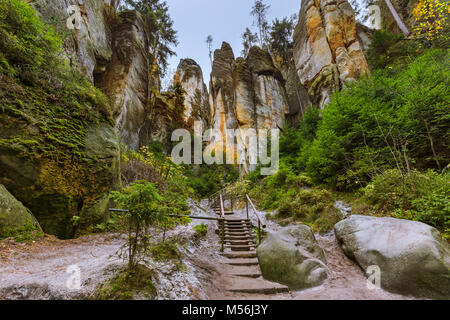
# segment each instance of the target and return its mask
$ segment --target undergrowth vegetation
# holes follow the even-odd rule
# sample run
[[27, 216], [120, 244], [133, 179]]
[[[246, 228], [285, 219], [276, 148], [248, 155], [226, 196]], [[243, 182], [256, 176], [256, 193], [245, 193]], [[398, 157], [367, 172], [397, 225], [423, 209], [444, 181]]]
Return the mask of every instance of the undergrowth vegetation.
[[413, 41], [404, 41], [402, 37], [389, 34], [383, 31], [376, 31], [368, 56], [373, 73], [332, 96], [331, 101], [324, 110], [309, 108], [301, 121], [299, 129], [285, 128], [280, 141], [280, 169], [276, 175], [269, 177], [260, 177], [258, 171], [250, 174], [237, 188], [249, 192], [263, 210], [276, 210], [275, 218], [285, 223], [297, 221], [311, 225], [317, 231], [325, 232], [331, 229], [343, 216], [334, 206], [335, 201], [343, 198], [354, 206], [353, 213], [389, 216], [424, 222], [437, 228], [445, 237], [449, 238], [449, 205], [450, 121], [450, 51], [447, 47], [429, 45], [427, 49]]

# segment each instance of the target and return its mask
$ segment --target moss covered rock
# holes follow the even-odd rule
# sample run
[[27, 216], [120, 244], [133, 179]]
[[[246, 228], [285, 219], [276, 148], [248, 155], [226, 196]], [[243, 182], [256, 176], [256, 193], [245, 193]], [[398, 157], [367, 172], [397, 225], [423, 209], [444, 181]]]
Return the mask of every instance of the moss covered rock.
[[311, 229], [305, 225], [287, 227], [276, 233], [270, 233], [261, 245], [257, 249], [258, 258], [264, 279], [281, 283], [286, 285], [295, 290], [299, 290], [321, 285], [328, 276], [328, 270], [326, 263], [325, 255], [322, 249], [318, 244]]
[[15, 234], [19, 230], [29, 226], [33, 227], [40, 230], [39, 224], [30, 211], [20, 202], [12, 196], [4, 186], [0, 184], [0, 238], [7, 237]]

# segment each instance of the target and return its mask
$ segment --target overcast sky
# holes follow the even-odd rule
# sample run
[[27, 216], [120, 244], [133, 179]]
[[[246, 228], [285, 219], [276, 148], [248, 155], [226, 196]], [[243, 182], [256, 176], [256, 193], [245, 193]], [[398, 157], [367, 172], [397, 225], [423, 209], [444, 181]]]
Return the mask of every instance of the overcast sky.
[[[205, 82], [208, 86], [209, 77], [211, 70], [207, 47], [205, 41], [207, 36], [211, 34], [214, 39], [213, 45], [214, 49], [220, 48], [222, 41], [226, 41], [232, 46], [235, 56], [238, 57], [242, 49], [241, 40], [241, 36], [246, 27], [252, 27], [255, 32], [257, 27], [253, 25], [253, 19], [250, 15], [251, 8], [254, 4], [254, 0], [166, 0], [169, 6], [169, 11], [171, 16], [175, 23], [175, 29], [178, 31], [179, 45], [175, 50], [178, 55], [170, 59], [170, 69], [176, 69], [181, 58], [191, 58], [201, 65], [204, 74]], [[265, 3], [271, 5], [268, 18], [271, 22], [274, 18], [281, 18], [299, 13], [301, 0], [266, 0]]]

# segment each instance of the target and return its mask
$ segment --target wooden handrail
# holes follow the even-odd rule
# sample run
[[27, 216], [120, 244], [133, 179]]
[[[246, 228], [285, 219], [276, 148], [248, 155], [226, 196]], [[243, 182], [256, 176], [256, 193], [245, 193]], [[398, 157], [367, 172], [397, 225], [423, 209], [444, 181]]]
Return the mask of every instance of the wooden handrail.
[[[262, 220], [260, 216], [259, 212], [254, 205], [252, 201], [248, 195], [247, 193], [246, 198], [247, 200], [250, 204], [260, 224], [261, 223], [262, 225]], [[267, 226], [263, 225], [261, 226], [264, 228]]]

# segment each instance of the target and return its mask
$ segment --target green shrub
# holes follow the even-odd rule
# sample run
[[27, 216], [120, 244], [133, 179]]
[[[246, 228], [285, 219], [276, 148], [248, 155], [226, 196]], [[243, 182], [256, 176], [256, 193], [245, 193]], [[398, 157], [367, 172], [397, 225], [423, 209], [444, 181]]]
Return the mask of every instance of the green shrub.
[[397, 170], [389, 170], [375, 178], [371, 184], [364, 188], [364, 198], [379, 214], [392, 216], [422, 222], [430, 225], [436, 228], [448, 237], [450, 229], [450, 174], [439, 175], [435, 172], [431, 171], [424, 173], [413, 171], [409, 174], [403, 174]]
[[41, 21], [33, 7], [24, 1], [20, 0], [2, 0], [0, 3], [0, 50], [1, 54], [0, 59], [4, 67], [10, 71], [13, 69], [17, 70], [16, 75], [22, 71], [27, 71], [31, 69], [45, 67], [48, 71], [54, 65], [63, 43], [55, 33], [53, 28]]
[[17, 242], [21, 243], [26, 242], [30, 242], [43, 237], [43, 233], [41, 229], [38, 227], [29, 222], [19, 228], [15, 228], [10, 230], [5, 230], [4, 235], [1, 239], [4, 238], [12, 238]]
[[135, 294], [143, 295], [148, 299], [153, 299], [156, 295], [157, 291], [152, 279], [155, 275], [154, 271], [140, 264], [135, 270], [131, 271], [124, 269], [120, 271], [117, 275], [106, 284], [102, 285], [98, 288], [93, 296], [94, 299], [101, 300], [132, 300]]
[[203, 223], [199, 225], [196, 225], [194, 228], [194, 229], [198, 238], [202, 238], [206, 236], [207, 234], [207, 225]]
[[363, 79], [348, 89], [334, 94], [330, 103], [322, 112], [322, 119], [319, 124], [315, 139], [311, 146], [302, 150], [303, 155], [298, 157], [306, 160], [306, 171], [315, 183], [326, 183], [341, 190], [354, 190], [367, 184], [373, 177], [389, 168], [398, 168], [406, 172], [408, 168], [428, 168], [443, 169], [444, 165], [450, 161], [450, 116], [448, 112], [448, 102], [450, 98], [450, 50], [436, 50], [427, 51], [405, 67], [394, 70], [388, 68], [374, 73], [370, 79]]
[[177, 260], [181, 260], [182, 256], [181, 252], [179, 251], [177, 242], [175, 240], [171, 239], [166, 241], [162, 241], [154, 245], [153, 245], [149, 248], [149, 252], [153, 258], [157, 261]]

